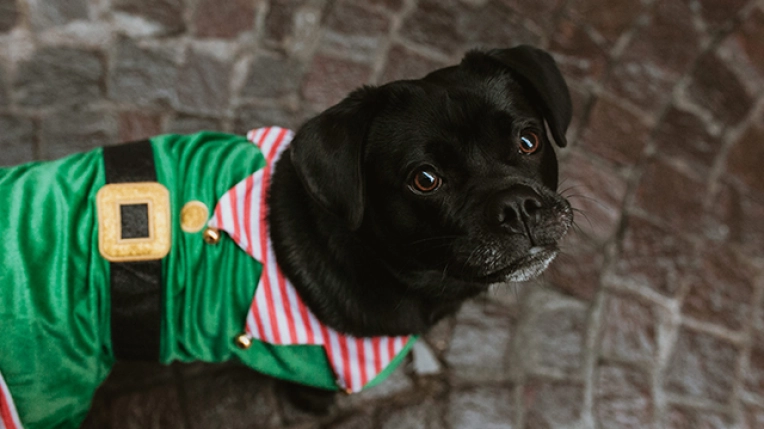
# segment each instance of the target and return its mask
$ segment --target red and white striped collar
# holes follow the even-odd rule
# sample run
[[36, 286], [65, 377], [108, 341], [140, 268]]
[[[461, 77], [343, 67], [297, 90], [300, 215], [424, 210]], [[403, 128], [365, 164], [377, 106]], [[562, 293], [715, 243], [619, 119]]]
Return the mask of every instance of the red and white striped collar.
[[251, 256], [262, 263], [263, 271], [247, 316], [245, 333], [252, 338], [276, 345], [322, 345], [337, 378], [338, 386], [349, 392], [358, 392], [381, 372], [405, 346], [410, 337], [381, 337], [357, 338], [343, 334], [322, 324], [303, 302], [296, 290], [277, 265], [268, 231], [266, 197], [270, 180], [276, 161], [294, 136], [292, 131], [277, 127], [268, 127], [250, 131], [246, 138], [258, 145], [266, 160], [266, 166], [245, 179], [230, 190], [219, 200], [208, 226], [226, 231], [235, 242]]

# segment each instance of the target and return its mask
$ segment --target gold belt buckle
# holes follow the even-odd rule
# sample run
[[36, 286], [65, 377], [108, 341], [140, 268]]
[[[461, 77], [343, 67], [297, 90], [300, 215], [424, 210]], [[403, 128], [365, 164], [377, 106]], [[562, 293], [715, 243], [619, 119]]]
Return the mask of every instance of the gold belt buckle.
[[[171, 246], [171, 224], [169, 191], [162, 185], [156, 182], [106, 184], [100, 189], [96, 197], [98, 216], [99, 238], [99, 251], [104, 258], [111, 262], [132, 262], [162, 259], [169, 253]], [[137, 222], [145, 219], [145, 223]]]

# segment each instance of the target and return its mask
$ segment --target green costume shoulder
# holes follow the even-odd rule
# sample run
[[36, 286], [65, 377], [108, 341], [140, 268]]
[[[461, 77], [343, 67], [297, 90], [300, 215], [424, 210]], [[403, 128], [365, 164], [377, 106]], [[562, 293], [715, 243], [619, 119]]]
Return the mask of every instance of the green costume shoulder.
[[[105, 183], [102, 149], [53, 161], [0, 169], [0, 232], [5, 239], [0, 246], [0, 324], [0, 367], [25, 428], [77, 427], [86, 414], [94, 391], [105, 378], [113, 363], [110, 334], [109, 263], [99, 254], [96, 195]], [[177, 219], [186, 201], [197, 200], [212, 208], [219, 197], [239, 181], [263, 166], [263, 158], [258, 149], [243, 137], [216, 133], [202, 133], [190, 136], [163, 136], [152, 139], [158, 179], [170, 191], [172, 218], [172, 248], [163, 265], [167, 297], [162, 332], [162, 361], [201, 359], [220, 362], [233, 356], [234, 348], [225, 336], [239, 331], [259, 275], [260, 265], [230, 243], [205, 249], [199, 235], [182, 232]]]
[[108, 264], [98, 256], [96, 217], [93, 205], [96, 193], [105, 179], [99, 150], [53, 162], [29, 164], [0, 171], [0, 232], [5, 238], [0, 245], [0, 335], [0, 369], [6, 381], [25, 428], [77, 427], [66, 423], [74, 416], [78, 420], [84, 416], [95, 388], [106, 376], [112, 364], [108, 350], [110, 344], [108, 324]]

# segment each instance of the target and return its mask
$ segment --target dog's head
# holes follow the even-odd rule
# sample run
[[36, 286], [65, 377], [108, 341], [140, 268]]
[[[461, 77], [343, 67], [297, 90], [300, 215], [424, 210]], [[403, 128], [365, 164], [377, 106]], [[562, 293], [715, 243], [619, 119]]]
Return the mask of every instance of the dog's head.
[[[434, 294], [462, 293], [498, 282], [527, 280], [541, 273], [558, 253], [557, 244], [572, 223], [572, 211], [567, 201], [557, 194], [558, 168], [553, 144], [566, 146], [565, 133], [571, 119], [571, 103], [568, 89], [551, 56], [535, 48], [524, 46], [509, 49], [467, 53], [461, 64], [436, 71], [420, 80], [395, 81], [380, 87], [363, 87], [301, 127], [291, 149], [292, 162], [309, 193], [325, 208], [352, 230], [395, 272], [413, 287]], [[446, 291], [448, 287], [464, 290]]]

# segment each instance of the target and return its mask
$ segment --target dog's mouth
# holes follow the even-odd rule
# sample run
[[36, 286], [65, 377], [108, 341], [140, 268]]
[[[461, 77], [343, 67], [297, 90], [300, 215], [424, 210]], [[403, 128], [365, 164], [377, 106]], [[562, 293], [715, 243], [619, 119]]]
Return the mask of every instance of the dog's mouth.
[[477, 280], [484, 283], [519, 282], [530, 280], [541, 274], [551, 263], [555, 258], [559, 252], [556, 246], [535, 246], [530, 249], [527, 255], [504, 266], [494, 270], [487, 274], [480, 276]]

